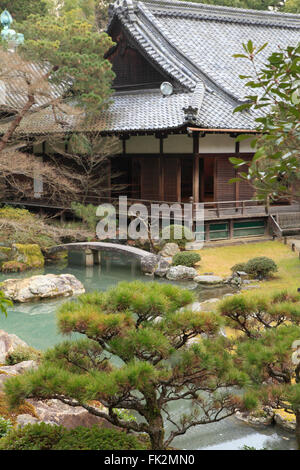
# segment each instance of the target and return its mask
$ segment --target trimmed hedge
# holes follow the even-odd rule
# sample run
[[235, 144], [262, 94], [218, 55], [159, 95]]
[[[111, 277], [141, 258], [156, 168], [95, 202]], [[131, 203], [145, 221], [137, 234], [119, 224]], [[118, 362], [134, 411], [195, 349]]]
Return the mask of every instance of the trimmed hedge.
[[232, 266], [231, 270], [233, 273], [239, 271], [243, 271], [247, 273], [253, 277], [260, 279], [265, 279], [269, 277], [271, 273], [278, 271], [277, 265], [272, 259], [265, 257], [257, 257], [252, 259], [251, 259], [246, 263], [238, 263]]
[[277, 265], [276, 264], [272, 259], [265, 257], [259, 257], [251, 259], [247, 262], [245, 269], [247, 273], [254, 277], [256, 277], [259, 279], [265, 279], [269, 277], [271, 273], [278, 271]]
[[231, 267], [231, 269], [232, 273], [241, 272], [247, 272], [245, 271], [246, 269], [246, 264], [248, 263], [238, 263]]
[[200, 255], [198, 253], [186, 251], [184, 251], [174, 255], [172, 262], [173, 265], [176, 266], [180, 265], [190, 267], [194, 267], [196, 263], [200, 261], [201, 259]]
[[22, 428], [19, 427], [11, 430], [7, 435], [0, 440], [0, 450], [141, 450], [146, 449], [146, 445], [133, 435], [129, 435], [124, 432], [113, 429], [101, 428], [95, 426], [90, 429], [81, 426], [71, 430], [58, 426], [42, 423], [38, 423], [32, 425], [28, 424]]

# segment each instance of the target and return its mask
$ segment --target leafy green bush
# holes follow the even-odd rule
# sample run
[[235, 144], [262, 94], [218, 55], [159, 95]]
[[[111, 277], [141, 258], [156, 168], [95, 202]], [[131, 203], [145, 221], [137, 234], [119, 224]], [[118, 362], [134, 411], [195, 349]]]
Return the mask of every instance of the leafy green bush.
[[169, 225], [171, 226], [164, 227], [161, 233], [161, 237], [166, 243], [170, 242], [173, 243], [177, 243], [180, 248], [185, 248], [185, 244], [194, 240], [194, 236], [193, 234], [188, 228], [181, 225]]
[[190, 267], [194, 267], [196, 263], [200, 261], [201, 259], [200, 255], [198, 253], [186, 251], [184, 251], [174, 255], [172, 262], [173, 265], [176, 266], [180, 265]]
[[245, 267], [246, 272], [251, 275], [251, 276], [256, 277], [259, 279], [265, 279], [269, 277], [271, 273], [275, 273], [278, 269], [276, 264], [272, 259], [265, 257], [258, 257], [256, 258], [250, 259], [247, 263]]
[[134, 436], [117, 430], [95, 427], [91, 428], [79, 427], [69, 430], [60, 426], [51, 425], [43, 423], [31, 424], [24, 426], [26, 427], [13, 429], [0, 440], [0, 450], [138, 450], [146, 448], [144, 444]]
[[54, 449], [59, 450], [135, 450], [139, 450], [145, 448], [135, 436], [126, 434], [126, 433], [112, 429], [99, 428], [96, 426], [90, 429], [82, 427], [78, 427], [74, 429], [65, 432], [59, 442], [55, 445]]
[[60, 426], [55, 426], [43, 423], [38, 423], [32, 425], [28, 424], [22, 428], [18, 427], [12, 429], [4, 438], [0, 440], [0, 450], [51, 450], [59, 441], [63, 436], [64, 428]]
[[8, 419], [6, 419], [0, 416], [0, 438], [4, 437], [10, 430], [12, 428], [12, 424], [10, 420]]
[[27, 346], [19, 346], [14, 349], [14, 350], [7, 354], [6, 359], [6, 364], [9, 365], [14, 365], [19, 363], [25, 361], [31, 360], [38, 361], [41, 359], [42, 353], [39, 351], [31, 347]]
[[233, 273], [235, 273], [239, 271], [240, 272], [247, 272], [245, 271], [246, 267], [246, 264], [248, 263], [238, 263], [231, 267], [232, 274]]

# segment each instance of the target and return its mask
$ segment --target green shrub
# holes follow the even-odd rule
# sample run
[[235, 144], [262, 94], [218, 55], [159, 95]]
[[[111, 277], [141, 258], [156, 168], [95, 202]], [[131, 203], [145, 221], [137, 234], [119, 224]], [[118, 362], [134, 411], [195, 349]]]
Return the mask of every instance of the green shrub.
[[246, 272], [251, 275], [251, 276], [256, 277], [259, 279], [265, 279], [269, 277], [271, 273], [275, 273], [278, 269], [276, 264], [272, 259], [265, 257], [258, 257], [256, 258], [250, 259], [247, 263], [245, 267]]
[[237, 271], [242, 272], [247, 272], [245, 271], [246, 267], [246, 264], [248, 263], [238, 263], [231, 267], [231, 269], [232, 273], [239, 272]]
[[12, 427], [12, 425], [11, 421], [0, 416], [0, 438], [2, 438], [9, 432]]
[[18, 427], [12, 429], [0, 442], [0, 450], [51, 450], [59, 441], [63, 436], [64, 428], [60, 426], [55, 426], [43, 423], [39, 423], [31, 425], [29, 424], [22, 428]]
[[95, 426], [91, 429], [82, 427], [78, 427], [72, 430], [65, 432], [60, 440], [54, 448], [56, 450], [132, 450], [139, 450], [145, 448], [135, 436], [126, 434], [126, 433], [112, 429], [99, 428]]
[[176, 266], [180, 265], [190, 267], [194, 267], [196, 263], [200, 261], [201, 259], [200, 255], [198, 253], [186, 251], [184, 251], [174, 255], [172, 262], [173, 265]]
[[9, 365], [14, 365], [19, 363], [25, 361], [31, 360], [38, 361], [41, 359], [42, 353], [39, 351], [31, 347], [27, 346], [18, 346], [11, 352], [7, 354], [6, 359], [6, 364]]
[[145, 445], [133, 435], [128, 435], [124, 432], [113, 429], [100, 428], [96, 426], [90, 429], [83, 427], [79, 427], [69, 430], [60, 426], [51, 425], [43, 423], [39, 423], [31, 425], [29, 424], [22, 428], [15, 428], [9, 431], [6, 435], [0, 442], [0, 450], [135, 450], [146, 449]]
[[181, 225], [169, 225], [171, 226], [164, 227], [161, 233], [161, 237], [166, 243], [170, 242], [175, 243], [177, 243], [179, 247], [184, 248], [186, 243], [191, 241], [195, 239], [193, 234], [188, 228]]

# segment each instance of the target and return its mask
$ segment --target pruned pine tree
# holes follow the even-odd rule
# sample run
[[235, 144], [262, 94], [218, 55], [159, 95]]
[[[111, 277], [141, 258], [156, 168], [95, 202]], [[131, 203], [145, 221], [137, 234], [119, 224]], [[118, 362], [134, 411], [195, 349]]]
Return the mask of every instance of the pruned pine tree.
[[[6, 392], [12, 406], [29, 397], [55, 398], [72, 406], [82, 406], [92, 414], [98, 416], [127, 431], [146, 433], [149, 437], [152, 449], [167, 449], [174, 438], [181, 435], [194, 426], [216, 422], [232, 415], [239, 409], [253, 405], [252, 401], [235, 392], [235, 386], [244, 386], [248, 375], [238, 371], [234, 364], [232, 354], [224, 348], [226, 340], [219, 335], [220, 318], [217, 314], [204, 312], [193, 312], [185, 307], [194, 299], [191, 292], [171, 285], [136, 282], [130, 283], [124, 282], [104, 293], [97, 292], [81, 296], [78, 301], [64, 304], [58, 314], [58, 327], [63, 334], [82, 333], [86, 338], [79, 341], [67, 341], [47, 352], [43, 363], [37, 371], [27, 373], [6, 382]], [[177, 419], [172, 415], [169, 405], [181, 400], [189, 402], [191, 410]], [[136, 414], [137, 420], [124, 420], [118, 410], [129, 410]], [[172, 427], [168, 435], [165, 430], [166, 422]], [[96, 405], [96, 401], [102, 402], [106, 410]]]

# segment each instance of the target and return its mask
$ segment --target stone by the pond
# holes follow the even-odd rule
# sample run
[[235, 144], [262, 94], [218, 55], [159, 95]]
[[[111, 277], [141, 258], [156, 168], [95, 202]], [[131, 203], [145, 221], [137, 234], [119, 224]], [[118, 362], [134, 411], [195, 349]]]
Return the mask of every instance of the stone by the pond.
[[202, 304], [199, 302], [196, 301], [191, 304], [190, 304], [185, 307], [181, 307], [179, 311], [182, 311], [180, 312], [187, 310], [194, 312], [197, 312], [202, 311]]
[[272, 412], [261, 413], [263, 414], [260, 416], [255, 416], [255, 414], [253, 414], [246, 412], [236, 412], [235, 417], [236, 415], [236, 418], [250, 425], [259, 426], [268, 426], [272, 424], [274, 420], [274, 412], [270, 411]]
[[22, 415], [18, 415], [16, 419], [16, 424], [17, 422], [18, 427], [22, 428], [27, 425], [30, 424], [35, 424], [39, 422], [39, 419], [34, 417], [34, 416], [27, 414], [20, 414]]
[[[95, 425], [112, 428], [113, 426], [103, 418], [98, 417], [90, 413], [82, 407], [74, 407], [63, 403], [56, 399], [41, 400], [31, 399], [26, 401], [33, 405], [36, 414], [40, 421], [63, 426], [70, 429], [80, 426], [88, 427], [89, 428]], [[103, 407], [102, 407], [101, 411], [107, 410]]]
[[15, 365], [9, 366], [1, 366], [0, 369], [0, 391], [2, 390], [6, 381], [7, 380], [12, 377], [16, 376], [25, 372], [29, 370], [34, 369], [33, 370], [37, 368], [37, 363], [34, 361], [30, 360], [28, 361], [24, 361]]
[[275, 423], [279, 426], [285, 429], [290, 431], [294, 431], [296, 428], [296, 419], [295, 415], [286, 413], [283, 415], [277, 410], [275, 410], [274, 419]]
[[17, 336], [14, 334], [10, 334], [4, 331], [5, 330], [0, 330], [0, 364], [5, 362], [5, 361], [7, 354], [13, 352], [18, 346], [27, 347], [29, 346], [22, 340]]
[[180, 252], [179, 246], [175, 243], [166, 243], [162, 250], [161, 250], [159, 254], [163, 257], [172, 257], [176, 254]]
[[202, 302], [202, 304], [207, 304], [219, 302], [221, 300], [218, 298], [212, 298], [208, 299]]
[[26, 265], [27, 268], [39, 268], [44, 266], [44, 258], [41, 251], [39, 245], [35, 244], [12, 244], [12, 251], [11, 255], [13, 259]]
[[1, 289], [6, 297], [15, 302], [28, 302], [43, 299], [49, 299], [59, 297], [64, 297], [81, 294], [85, 292], [83, 284], [74, 276], [70, 274], [62, 274], [60, 275], [49, 274], [45, 275], [39, 275], [24, 279], [9, 279], [1, 283]]
[[144, 274], [154, 274], [154, 272], [156, 268], [158, 263], [158, 259], [157, 255], [149, 253], [148, 254], [144, 256], [141, 260], [141, 269]]
[[180, 266], [174, 266], [170, 268], [166, 275], [167, 279], [172, 280], [193, 280], [197, 274], [197, 272], [194, 268], [178, 265]]
[[163, 258], [163, 257], [159, 259], [158, 265], [156, 268], [154, 273], [156, 276], [163, 277], [166, 275], [170, 267], [170, 265], [169, 261], [165, 258]]
[[243, 291], [248, 290], [255, 289], [260, 287], [259, 285], [255, 285], [251, 284], [252, 285], [247, 285], [242, 288], [241, 290]]
[[[23, 271], [29, 269], [36, 269], [44, 267], [44, 258], [39, 245], [35, 244], [13, 244], [11, 248], [9, 247], [1, 247], [0, 252], [0, 256], [1, 272], [14, 272]], [[4, 258], [4, 253], [6, 255]]]
[[207, 285], [211, 285], [222, 284], [224, 279], [218, 276], [210, 275], [196, 275], [193, 280], [199, 284]]

